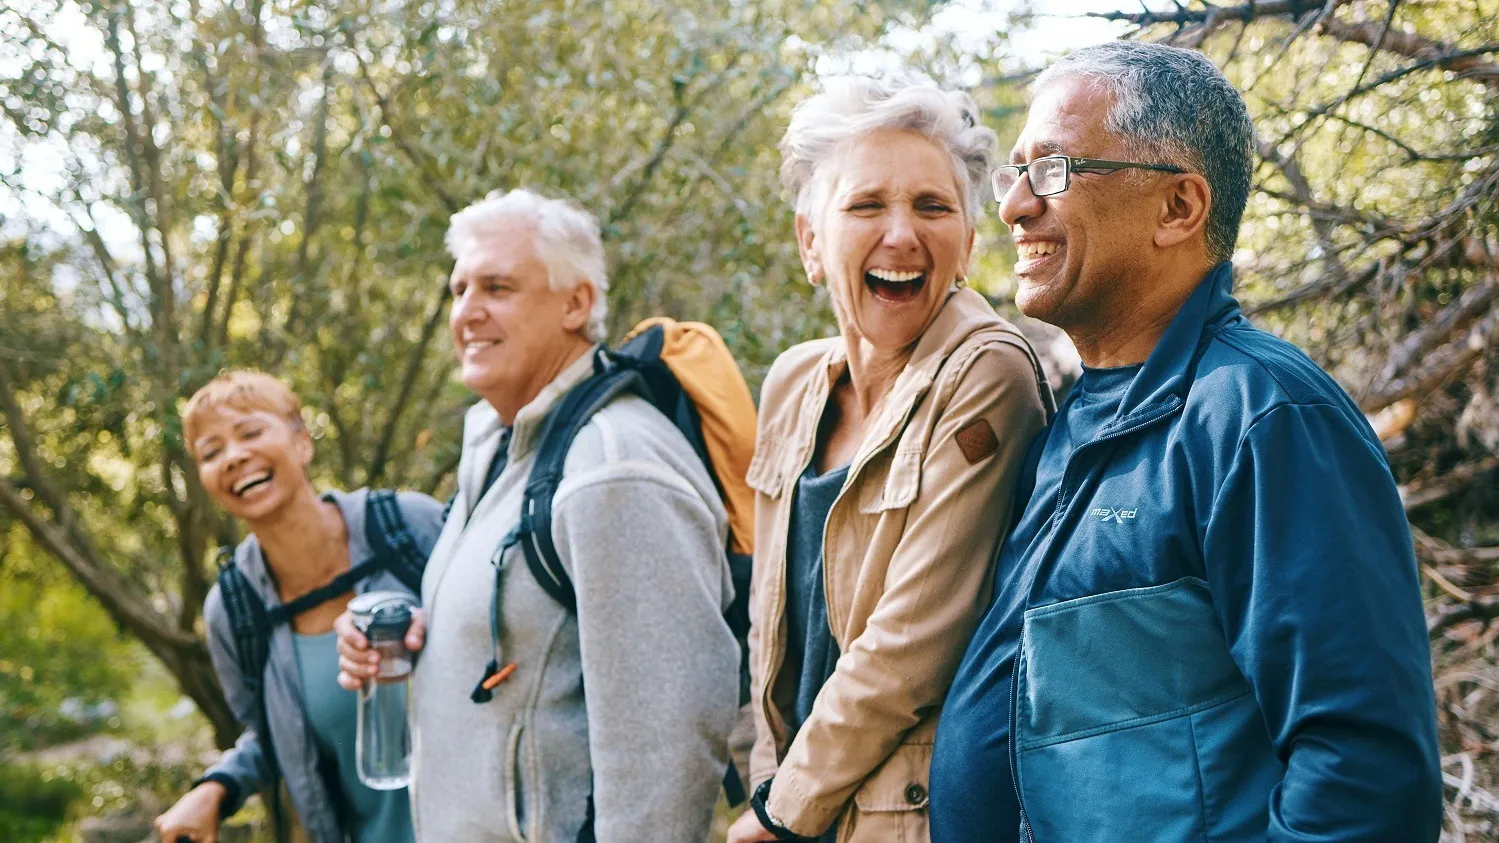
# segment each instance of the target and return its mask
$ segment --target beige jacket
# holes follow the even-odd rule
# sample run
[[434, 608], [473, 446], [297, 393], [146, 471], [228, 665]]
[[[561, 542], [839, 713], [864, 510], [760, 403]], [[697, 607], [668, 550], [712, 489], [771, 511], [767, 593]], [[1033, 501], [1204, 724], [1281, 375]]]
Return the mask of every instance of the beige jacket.
[[1012, 491], [1027, 445], [1043, 426], [1050, 395], [1030, 344], [976, 292], [961, 289], [948, 298], [871, 423], [827, 519], [823, 548], [828, 617], [841, 656], [796, 739], [789, 741], [783, 713], [793, 704], [795, 676], [781, 674], [785, 654], [786, 544], [794, 488], [815, 451], [817, 428], [831, 388], [848, 364], [842, 338], [815, 340], [790, 349], [776, 360], [762, 388], [756, 453], [747, 480], [757, 493], [755, 556], [750, 643], [756, 741], [750, 764], [755, 785], [774, 775], [767, 809], [799, 836], [817, 837], [838, 820], [838, 841], [928, 841], [926, 807], [933, 738], [945, 694], [963, 651], [991, 596], [994, 550], [1009, 520]]

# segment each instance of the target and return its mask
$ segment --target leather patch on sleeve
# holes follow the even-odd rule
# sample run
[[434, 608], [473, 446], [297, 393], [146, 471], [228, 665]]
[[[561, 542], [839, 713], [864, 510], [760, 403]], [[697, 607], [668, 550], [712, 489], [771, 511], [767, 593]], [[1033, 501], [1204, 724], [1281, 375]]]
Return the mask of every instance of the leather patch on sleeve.
[[975, 464], [993, 454], [997, 449], [999, 444], [993, 428], [986, 419], [979, 418], [963, 427], [955, 436], [956, 442], [970, 464]]

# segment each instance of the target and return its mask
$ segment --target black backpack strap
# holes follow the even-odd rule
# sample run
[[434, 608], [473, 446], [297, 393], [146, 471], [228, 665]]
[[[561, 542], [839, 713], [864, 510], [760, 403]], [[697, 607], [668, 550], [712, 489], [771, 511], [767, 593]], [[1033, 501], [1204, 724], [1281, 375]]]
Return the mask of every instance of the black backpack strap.
[[338, 596], [352, 591], [357, 582], [386, 568], [385, 560], [378, 554], [359, 564], [346, 570], [324, 585], [310, 591], [287, 603], [280, 604], [268, 610], [263, 610], [271, 628], [290, 621], [299, 614], [310, 610]]
[[256, 731], [258, 742], [275, 779], [279, 779], [279, 765], [270, 737], [264, 690], [264, 674], [268, 657], [272, 622], [264, 604], [243, 572], [234, 562], [221, 565], [217, 580], [221, 597], [228, 615], [240, 671], [255, 700], [252, 726]]
[[397, 577], [412, 593], [420, 595], [421, 582], [428, 555], [423, 552], [412, 535], [400, 508], [396, 492], [389, 490], [373, 490], [368, 493], [366, 503], [365, 534], [375, 559], [383, 560], [384, 567]]
[[603, 369], [580, 384], [567, 394], [551, 414], [543, 430], [534, 464], [528, 478], [521, 507], [521, 519], [516, 535], [529, 568], [539, 584], [551, 597], [570, 611], [576, 611], [576, 597], [573, 585], [562, 564], [552, 538], [552, 510], [553, 498], [561, 481], [567, 454], [574, 439], [597, 411], [622, 392], [645, 390], [644, 381], [632, 367], [604, 365]]

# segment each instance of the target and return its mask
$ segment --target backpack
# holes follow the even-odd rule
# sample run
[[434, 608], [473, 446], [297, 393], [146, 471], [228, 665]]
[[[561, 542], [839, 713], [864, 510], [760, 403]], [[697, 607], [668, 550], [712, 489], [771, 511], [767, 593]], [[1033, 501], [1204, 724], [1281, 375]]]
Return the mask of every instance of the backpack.
[[[300, 614], [352, 590], [356, 583], [380, 571], [389, 571], [414, 593], [419, 594], [427, 556], [411, 534], [398, 505], [396, 493], [390, 490], [372, 490], [367, 497], [365, 511], [365, 536], [373, 553], [371, 558], [336, 576], [332, 581], [289, 602], [267, 609], [245, 574], [234, 562], [230, 548], [221, 549], [221, 559], [228, 555], [228, 561], [221, 563], [217, 579], [221, 597], [228, 614], [240, 671], [255, 698], [254, 721], [258, 741], [274, 777], [280, 778], [280, 769], [271, 743], [264, 691], [264, 674], [268, 659], [271, 636], [275, 628]], [[337, 789], [330, 789], [330, 794], [337, 797]], [[273, 805], [273, 811], [279, 814], [279, 805]]]
[[[535, 459], [524, 490], [520, 522], [505, 542], [519, 544], [531, 573], [547, 594], [570, 611], [576, 612], [576, 593], [552, 540], [552, 505], [571, 443], [593, 415], [621, 393], [629, 392], [647, 400], [680, 430], [710, 474], [728, 515], [729, 533], [725, 551], [736, 595], [723, 616], [740, 646], [740, 705], [749, 700], [748, 638], [754, 495], [744, 479], [754, 450], [756, 410], [750, 391], [721, 336], [711, 326], [657, 317], [640, 322], [616, 351], [600, 348], [594, 358], [594, 373], [560, 399], [541, 432]], [[731, 760], [723, 783], [730, 805], [744, 802], [744, 788]], [[475, 703], [491, 699], [487, 686], [500, 665], [491, 661], [473, 696]], [[591, 829], [592, 797], [585, 833]]]

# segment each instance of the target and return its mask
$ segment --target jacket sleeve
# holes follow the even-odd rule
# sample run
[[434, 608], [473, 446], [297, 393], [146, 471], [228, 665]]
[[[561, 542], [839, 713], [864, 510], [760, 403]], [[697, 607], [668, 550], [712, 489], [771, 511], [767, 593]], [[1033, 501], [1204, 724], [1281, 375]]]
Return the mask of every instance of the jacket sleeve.
[[[982, 345], [966, 360], [958, 360], [958, 381], [933, 430], [922, 465], [920, 492], [908, 509], [906, 527], [887, 569], [884, 588], [863, 632], [849, 644], [777, 770], [767, 806], [771, 814], [800, 836], [817, 837], [829, 828], [867, 777], [896, 750], [910, 729], [942, 703], [959, 661], [991, 595], [994, 549], [1008, 522], [1013, 489], [1027, 446], [1044, 424], [1044, 412], [1029, 355], [1006, 342]], [[973, 433], [985, 423], [993, 433], [992, 449]], [[970, 443], [966, 451], [958, 439], [961, 432]]]
[[1442, 819], [1442, 798], [1429, 648], [1408, 524], [1384, 455], [1347, 412], [1331, 405], [1281, 405], [1258, 418], [1244, 435], [1209, 514], [1202, 545], [1209, 584], [1233, 657], [1254, 690], [1279, 758], [1286, 766], [1285, 778], [1270, 794], [1268, 839], [1276, 841], [1437, 841]]
[[255, 699], [240, 670], [228, 617], [218, 587], [214, 586], [205, 602], [204, 617], [208, 632], [208, 645], [210, 658], [232, 712], [244, 729], [233, 747], [225, 751], [199, 781], [217, 781], [225, 786], [227, 792], [220, 813], [226, 817], [235, 813], [249, 796], [264, 789], [274, 781], [270, 763], [265, 757], [254, 726]]
[[[747, 639], [751, 680], [750, 685], [750, 706], [754, 732], [754, 737], [749, 760], [749, 790], [751, 794], [764, 781], [775, 775], [777, 764], [776, 751], [763, 703], [764, 679], [759, 668], [766, 636], [765, 621], [776, 622], [768, 613], [760, 611], [758, 600], [763, 599], [764, 589], [761, 578], [769, 575], [768, 543], [758, 538], [755, 545], [749, 600], [751, 623]], [[762, 493], [756, 492], [756, 534], [763, 535], [765, 525], [776, 518], [776, 510], [773, 499]]]
[[724, 521], [683, 477], [657, 462], [629, 461], [603, 467], [557, 495], [553, 531], [558, 553], [574, 583], [593, 782], [596, 839], [601, 843], [700, 841], [708, 837], [716, 797], [727, 765], [729, 736], [738, 710], [739, 648], [722, 614], [729, 600]]

